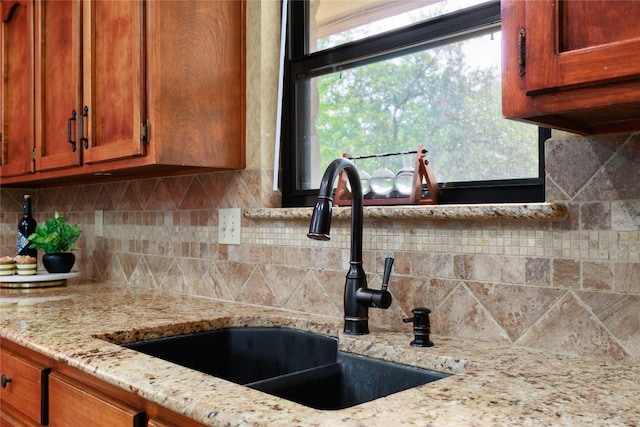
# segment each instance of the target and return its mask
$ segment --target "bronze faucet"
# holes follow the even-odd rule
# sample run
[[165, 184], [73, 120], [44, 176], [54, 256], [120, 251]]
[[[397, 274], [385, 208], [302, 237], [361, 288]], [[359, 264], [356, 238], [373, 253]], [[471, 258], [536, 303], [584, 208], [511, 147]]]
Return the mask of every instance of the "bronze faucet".
[[318, 200], [313, 212], [309, 229], [307, 236], [312, 239], [325, 241], [330, 239], [331, 215], [333, 203], [333, 185], [339, 173], [344, 170], [351, 186], [351, 233], [350, 266], [346, 279], [344, 297], [344, 333], [351, 335], [369, 334], [368, 319], [368, 307], [375, 307], [386, 309], [391, 305], [392, 297], [387, 288], [388, 279], [393, 261], [392, 257], [388, 258], [385, 264], [385, 279], [381, 290], [368, 289], [366, 275], [363, 268], [362, 254], [363, 216], [363, 198], [360, 177], [354, 163], [346, 158], [340, 158], [335, 160], [330, 164], [325, 172], [320, 185]]

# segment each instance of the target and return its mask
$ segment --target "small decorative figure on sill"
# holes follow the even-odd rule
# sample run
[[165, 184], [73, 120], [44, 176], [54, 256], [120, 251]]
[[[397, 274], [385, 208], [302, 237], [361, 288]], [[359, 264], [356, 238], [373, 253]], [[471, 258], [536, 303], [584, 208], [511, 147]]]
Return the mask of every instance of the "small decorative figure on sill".
[[403, 319], [404, 324], [405, 323], [413, 322], [413, 327], [414, 339], [410, 344], [411, 346], [418, 347], [430, 347], [435, 345], [429, 338], [430, 332], [430, 322], [429, 315], [431, 311], [429, 308], [420, 307], [412, 309], [413, 317]]

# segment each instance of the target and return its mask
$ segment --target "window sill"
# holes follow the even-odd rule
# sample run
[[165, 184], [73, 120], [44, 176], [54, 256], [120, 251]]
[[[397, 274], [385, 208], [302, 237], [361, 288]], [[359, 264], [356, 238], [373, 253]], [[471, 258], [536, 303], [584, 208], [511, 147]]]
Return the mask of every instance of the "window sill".
[[[447, 220], [451, 221], [460, 220], [503, 220], [532, 221], [559, 221], [566, 218], [568, 211], [566, 205], [557, 203], [516, 203], [512, 204], [488, 204], [397, 206], [364, 206], [364, 217], [370, 219], [413, 220]], [[263, 220], [307, 220], [311, 218], [312, 208], [258, 208], [245, 210], [244, 215], [247, 219]], [[343, 219], [350, 218], [350, 207], [333, 207], [332, 218]]]

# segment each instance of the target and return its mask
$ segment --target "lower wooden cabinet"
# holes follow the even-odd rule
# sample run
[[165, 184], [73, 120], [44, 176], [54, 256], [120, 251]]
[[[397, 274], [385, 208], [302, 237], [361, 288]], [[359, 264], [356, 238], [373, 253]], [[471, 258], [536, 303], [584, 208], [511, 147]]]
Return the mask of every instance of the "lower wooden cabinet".
[[0, 427], [32, 427], [36, 426], [69, 427], [201, 427], [204, 425], [126, 391], [41, 354], [3, 339], [0, 348], [0, 375], [2, 375], [2, 386], [0, 390]]
[[1, 380], [0, 395], [1, 407], [0, 418], [3, 426], [8, 425], [39, 425], [48, 423], [48, 389], [47, 384], [50, 367], [3, 348], [0, 348], [0, 370]]
[[51, 427], [83, 427], [87, 426], [100, 427], [144, 427], [146, 423], [146, 416], [144, 412], [136, 409], [88, 387], [72, 379], [54, 372], [50, 377], [49, 386], [51, 398], [49, 410]]
[[147, 426], [148, 427], [181, 427], [180, 425], [162, 420], [163, 419], [153, 418], [148, 421]]

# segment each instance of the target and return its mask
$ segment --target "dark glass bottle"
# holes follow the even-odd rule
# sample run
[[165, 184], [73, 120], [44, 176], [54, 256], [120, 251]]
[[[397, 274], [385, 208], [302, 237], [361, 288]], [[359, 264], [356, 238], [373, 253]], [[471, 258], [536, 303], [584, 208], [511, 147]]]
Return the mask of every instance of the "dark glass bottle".
[[37, 224], [35, 220], [32, 216], [31, 203], [31, 195], [24, 195], [23, 204], [23, 215], [18, 224], [17, 247], [17, 255], [28, 255], [33, 257], [37, 257], [37, 250], [28, 248], [30, 243], [28, 240], [28, 236], [35, 232], [36, 226]]

